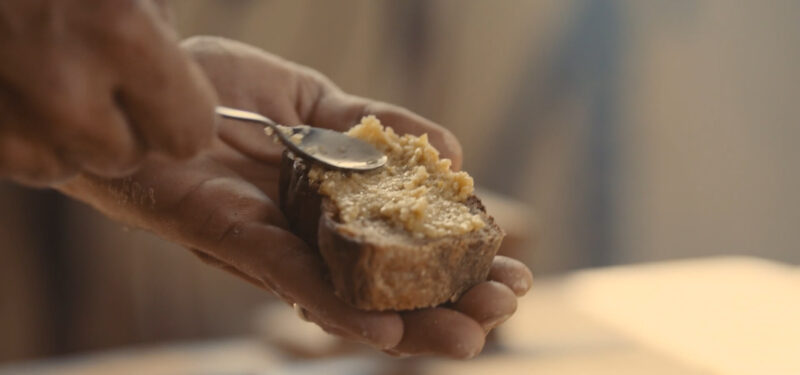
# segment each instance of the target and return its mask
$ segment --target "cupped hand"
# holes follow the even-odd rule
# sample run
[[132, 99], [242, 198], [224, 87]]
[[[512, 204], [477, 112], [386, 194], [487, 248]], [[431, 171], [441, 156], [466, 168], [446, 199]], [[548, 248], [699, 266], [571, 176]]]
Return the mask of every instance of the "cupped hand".
[[213, 89], [198, 68], [180, 47], [177, 37], [163, 18], [163, 8], [151, 0], [4, 0], [0, 4], [0, 177], [8, 177], [23, 183], [40, 186], [61, 182], [82, 171], [109, 177], [118, 177], [132, 172], [149, 152], [158, 152], [180, 158], [190, 157], [210, 143], [215, 134], [213, 108], [216, 101]]
[[[231, 272], [260, 287], [271, 290], [287, 302], [303, 307], [308, 318], [329, 332], [369, 344], [395, 355], [436, 354], [462, 358], [474, 356], [482, 349], [487, 332], [508, 318], [516, 310], [516, 297], [525, 294], [531, 284], [531, 272], [517, 260], [496, 256], [488, 281], [471, 288], [454, 304], [408, 312], [368, 312], [355, 309], [335, 296], [332, 285], [323, 278], [325, 271], [321, 257], [287, 229], [286, 220], [277, 206], [279, 167], [282, 148], [271, 141], [259, 126], [222, 119], [211, 148], [189, 161], [174, 161], [155, 155], [148, 158], [137, 173], [125, 179], [107, 179], [85, 175], [60, 187], [67, 194], [91, 204], [112, 217], [149, 230], [188, 247], [203, 260]], [[218, 38], [193, 38], [183, 44], [214, 84], [221, 104], [262, 113], [281, 123], [289, 125], [304, 124], [343, 130], [357, 123], [363, 115], [373, 114], [400, 133], [428, 134], [433, 144], [458, 167], [461, 161], [460, 145], [447, 130], [398, 107], [345, 94], [319, 73], [242, 44]]]

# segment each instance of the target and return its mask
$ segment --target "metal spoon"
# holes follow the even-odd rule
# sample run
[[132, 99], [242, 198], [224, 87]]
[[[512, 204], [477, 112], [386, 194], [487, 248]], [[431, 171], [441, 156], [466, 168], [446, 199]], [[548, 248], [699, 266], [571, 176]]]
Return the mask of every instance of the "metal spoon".
[[272, 120], [257, 113], [221, 106], [216, 107], [216, 113], [224, 117], [234, 119], [259, 123], [272, 128], [276, 136], [286, 147], [299, 156], [322, 164], [329, 167], [343, 170], [364, 171], [375, 169], [384, 165], [387, 160], [387, 156], [368, 143], [336, 131], [303, 125], [289, 127], [277, 124]]

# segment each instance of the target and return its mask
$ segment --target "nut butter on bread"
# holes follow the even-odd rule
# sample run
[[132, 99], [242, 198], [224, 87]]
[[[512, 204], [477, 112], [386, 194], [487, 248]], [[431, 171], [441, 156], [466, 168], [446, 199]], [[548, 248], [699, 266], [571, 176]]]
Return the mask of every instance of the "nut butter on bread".
[[474, 194], [472, 178], [464, 172], [455, 172], [450, 169], [450, 159], [440, 159], [437, 150], [428, 143], [427, 136], [397, 135], [391, 128], [382, 126], [375, 116], [367, 116], [346, 134], [370, 142], [388, 156], [387, 165], [376, 170], [365, 172], [349, 172], [326, 169], [295, 156], [288, 151], [283, 154], [280, 178], [280, 203], [293, 231], [314, 247], [318, 248], [327, 266], [337, 294], [351, 305], [364, 310], [406, 310], [433, 306], [456, 299], [470, 287], [486, 279], [490, 267], [504, 234]]

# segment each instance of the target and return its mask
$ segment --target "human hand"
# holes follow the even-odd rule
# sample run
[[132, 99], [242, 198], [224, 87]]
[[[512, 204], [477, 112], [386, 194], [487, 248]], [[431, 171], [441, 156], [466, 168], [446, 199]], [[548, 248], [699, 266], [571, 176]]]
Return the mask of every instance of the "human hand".
[[0, 4], [0, 177], [9, 177], [23, 183], [40, 186], [61, 182], [81, 171], [109, 177], [118, 177], [132, 172], [150, 150], [181, 158], [190, 157], [210, 143], [215, 133], [213, 108], [216, 100], [213, 89], [194, 62], [180, 49], [177, 37], [162, 18], [162, 8], [152, 1], [116, 0], [3, 0]]
[[[335, 296], [332, 285], [323, 278], [325, 267], [319, 255], [288, 230], [285, 218], [277, 207], [279, 170], [282, 147], [273, 144], [260, 127], [231, 120], [219, 122], [218, 136], [210, 148], [191, 160], [179, 162], [152, 155], [137, 173], [126, 179], [105, 179], [86, 175], [73, 180], [60, 188], [67, 194], [87, 202], [112, 217], [149, 230], [188, 247], [204, 260], [274, 292], [288, 303], [295, 303], [304, 309], [308, 318], [329, 332], [372, 345], [395, 355], [436, 354], [462, 358], [474, 356], [482, 349], [486, 333], [516, 310], [516, 297], [525, 293], [531, 285], [530, 271], [519, 262], [503, 257], [496, 257], [488, 281], [473, 287], [452, 305], [407, 312], [368, 312], [355, 309]], [[363, 115], [373, 114], [400, 133], [428, 134], [432, 143], [458, 167], [461, 161], [461, 149], [452, 134], [429, 121], [397, 107], [344, 94], [326, 78], [316, 72], [239, 43], [215, 38], [194, 38], [184, 44], [216, 88], [221, 104], [262, 113], [285, 125], [307, 124], [343, 130], [358, 122]]]

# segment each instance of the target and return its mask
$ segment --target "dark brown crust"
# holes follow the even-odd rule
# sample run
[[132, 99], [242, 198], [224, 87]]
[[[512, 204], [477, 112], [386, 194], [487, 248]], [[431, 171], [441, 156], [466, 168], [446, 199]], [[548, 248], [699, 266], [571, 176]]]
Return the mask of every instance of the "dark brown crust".
[[290, 229], [313, 248], [317, 248], [317, 219], [321, 213], [321, 204], [322, 198], [318, 192], [318, 185], [312, 186], [307, 175], [309, 165], [299, 159], [295, 160], [288, 151], [284, 151], [281, 161], [279, 180], [279, 191], [280, 207], [289, 222]]
[[482, 229], [462, 236], [452, 236], [427, 240], [422, 243], [409, 239], [408, 243], [400, 243], [366, 239], [364, 234], [353, 231], [338, 221], [336, 206], [328, 199], [320, 196], [317, 186], [309, 182], [307, 176], [308, 167], [305, 162], [293, 159], [288, 153], [284, 153], [281, 170], [281, 208], [287, 216], [293, 231], [319, 250], [329, 268], [331, 278], [337, 293], [341, 298], [357, 308], [367, 310], [406, 310], [433, 306], [454, 300], [470, 287], [486, 279], [494, 256], [502, 241], [504, 233], [487, 213], [479, 199], [473, 196], [468, 199], [467, 204], [473, 212], [481, 214], [488, 225]]

